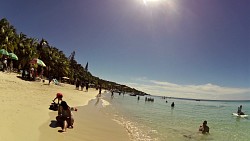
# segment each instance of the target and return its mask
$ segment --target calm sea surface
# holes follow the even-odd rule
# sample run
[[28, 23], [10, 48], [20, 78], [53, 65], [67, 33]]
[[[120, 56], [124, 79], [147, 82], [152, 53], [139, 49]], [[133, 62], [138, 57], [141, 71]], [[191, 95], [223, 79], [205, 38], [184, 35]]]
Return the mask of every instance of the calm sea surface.
[[[250, 115], [250, 102], [235, 102], [201, 101], [182, 100], [172, 99], [163, 99], [160, 97], [154, 97], [154, 102], [145, 102], [145, 97], [142, 96], [138, 102], [137, 97], [126, 95], [120, 95], [116, 94], [112, 99], [110, 93], [103, 95], [103, 101], [107, 101], [111, 104], [102, 109], [107, 113], [110, 113], [114, 119], [116, 121], [126, 128], [129, 133], [132, 140], [137, 141], [211, 141], [209, 140], [218, 141], [250, 141], [250, 118], [239, 118], [231, 114], [237, 111], [238, 105], [243, 105], [243, 112]], [[207, 120], [210, 128], [210, 135], [203, 135], [198, 132], [198, 129], [204, 120]], [[175, 107], [173, 108], [170, 106], [172, 102], [175, 102]]]

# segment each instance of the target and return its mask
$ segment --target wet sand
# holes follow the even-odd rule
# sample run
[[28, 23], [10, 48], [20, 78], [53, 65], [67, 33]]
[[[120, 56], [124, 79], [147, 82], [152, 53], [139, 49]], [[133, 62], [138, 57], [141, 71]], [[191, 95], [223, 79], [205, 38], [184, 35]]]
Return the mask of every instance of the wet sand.
[[[70, 141], [91, 141], [106, 140], [110, 141], [114, 140], [129, 140], [125, 129], [98, 110], [94, 104], [86, 106], [91, 99], [95, 99], [98, 92], [94, 89], [89, 89], [89, 92], [75, 90], [75, 86], [66, 84], [61, 84], [64, 86], [59, 86], [52, 83], [49, 86], [47, 80], [45, 83], [41, 82], [31, 82], [20, 79], [18, 74], [10, 73], [12, 74], [0, 72], [0, 103], [1, 107], [0, 110], [1, 116], [0, 125], [0, 140], [7, 141], [45, 141], [65, 140]], [[68, 129], [66, 133], [61, 133], [57, 131], [61, 129], [60, 127], [55, 127], [55, 119], [57, 112], [49, 110], [49, 106], [54, 98], [57, 92], [61, 92], [64, 96], [63, 98], [71, 107], [78, 107], [78, 111], [74, 111], [75, 121], [75, 125], [73, 129]]]

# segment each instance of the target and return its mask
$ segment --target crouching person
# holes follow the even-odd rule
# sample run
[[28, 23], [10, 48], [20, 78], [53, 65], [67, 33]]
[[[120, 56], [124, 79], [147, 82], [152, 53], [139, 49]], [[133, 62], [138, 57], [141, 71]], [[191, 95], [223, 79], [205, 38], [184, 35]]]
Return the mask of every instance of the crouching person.
[[56, 117], [57, 123], [58, 125], [62, 127], [62, 132], [66, 132], [66, 129], [69, 128], [73, 128], [73, 126], [74, 120], [73, 115], [71, 111], [71, 109], [67, 104], [65, 101], [62, 101], [58, 109], [58, 116]]

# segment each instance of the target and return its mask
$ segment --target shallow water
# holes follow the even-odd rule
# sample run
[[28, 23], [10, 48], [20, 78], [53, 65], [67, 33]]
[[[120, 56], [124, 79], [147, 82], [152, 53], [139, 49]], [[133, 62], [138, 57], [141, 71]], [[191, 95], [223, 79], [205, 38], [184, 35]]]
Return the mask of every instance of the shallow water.
[[[114, 116], [114, 120], [121, 124], [126, 128], [129, 133], [132, 140], [137, 141], [210, 141], [210, 140], [217, 141], [248, 141], [250, 138], [250, 122], [249, 118], [239, 118], [232, 115], [233, 112], [236, 112], [239, 105], [243, 105], [243, 112], [249, 113], [250, 103], [248, 102], [230, 102], [208, 101], [196, 101], [186, 100], [168, 99], [163, 99], [159, 97], [154, 97], [154, 102], [145, 102], [142, 96], [138, 102], [137, 97], [116, 94], [114, 98], [110, 98], [110, 94], [106, 94], [103, 98], [111, 104], [103, 109]], [[198, 128], [204, 120], [207, 120], [210, 128], [210, 135], [203, 135], [198, 132]], [[175, 102], [175, 107], [173, 108], [170, 106], [172, 102]]]

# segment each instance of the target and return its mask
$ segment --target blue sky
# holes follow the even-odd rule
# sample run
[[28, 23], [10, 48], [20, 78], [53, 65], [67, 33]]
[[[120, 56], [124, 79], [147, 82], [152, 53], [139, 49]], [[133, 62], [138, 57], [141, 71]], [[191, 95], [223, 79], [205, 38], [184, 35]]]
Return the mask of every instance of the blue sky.
[[27, 0], [1, 0], [0, 11], [0, 18], [7, 18], [11, 24], [15, 26], [18, 33], [22, 32], [28, 36], [40, 39], [45, 38], [51, 45], [60, 49], [68, 56], [72, 51], [76, 51], [76, 60], [84, 66], [89, 61], [89, 69], [93, 75], [109, 80], [128, 85], [151, 94], [195, 98], [226, 99], [250, 99], [250, 0], [244, 0], [237, 1], [233, 0], [116, 0], [45, 0], [41, 1]]

